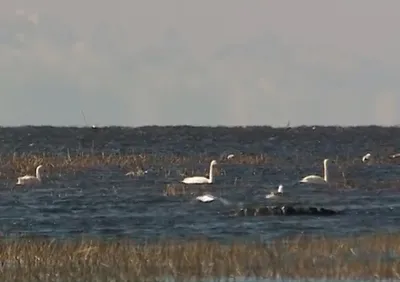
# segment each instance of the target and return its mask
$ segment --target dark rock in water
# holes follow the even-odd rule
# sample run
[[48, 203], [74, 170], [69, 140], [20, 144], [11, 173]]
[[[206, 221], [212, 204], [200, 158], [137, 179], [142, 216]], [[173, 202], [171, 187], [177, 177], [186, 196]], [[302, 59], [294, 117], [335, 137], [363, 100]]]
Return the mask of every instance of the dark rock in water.
[[233, 210], [230, 215], [239, 216], [258, 216], [279, 215], [283, 215], [287, 216], [294, 215], [308, 215], [327, 216], [339, 214], [340, 212], [334, 210], [323, 208], [312, 207], [290, 206], [285, 205], [281, 206], [272, 206], [252, 207], [242, 208], [238, 210]]

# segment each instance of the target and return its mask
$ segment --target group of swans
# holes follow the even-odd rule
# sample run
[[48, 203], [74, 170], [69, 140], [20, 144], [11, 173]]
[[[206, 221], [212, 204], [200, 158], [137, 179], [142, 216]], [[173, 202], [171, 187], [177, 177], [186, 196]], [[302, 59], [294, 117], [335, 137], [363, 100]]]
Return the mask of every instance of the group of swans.
[[[316, 175], [311, 175], [307, 176], [300, 180], [301, 183], [323, 184], [325, 184], [329, 183], [329, 166], [332, 162], [328, 159], [323, 160], [324, 171], [324, 175], [323, 177]], [[211, 184], [214, 182], [213, 169], [214, 166], [218, 164], [216, 160], [212, 160], [210, 164], [209, 173], [209, 177], [207, 178], [203, 176], [197, 176], [187, 177], [181, 181], [183, 182], [181, 183], [190, 184]]]
[[[187, 177], [181, 181], [186, 184], [211, 184], [214, 182], [213, 167], [218, 164], [216, 160], [212, 160], [210, 164], [209, 173], [209, 177], [207, 178], [203, 176], [199, 176]], [[21, 177], [18, 177], [16, 185], [36, 185], [42, 183], [42, 173], [44, 168], [43, 165], [39, 165], [36, 169], [36, 175], [34, 176], [30, 175], [26, 175]], [[324, 165], [324, 177], [319, 176], [315, 175], [310, 175], [303, 178], [300, 182], [303, 183], [327, 184], [329, 180], [329, 173], [328, 169], [329, 159], [325, 159], [323, 163]], [[268, 198], [284, 194], [283, 193], [283, 187], [284, 186], [280, 185], [277, 192], [273, 192], [269, 195], [266, 196], [270, 197]]]
[[[300, 183], [316, 184], [320, 185], [324, 185], [329, 184], [329, 166], [334, 163], [329, 159], [324, 159], [323, 164], [324, 169], [323, 170], [323, 177], [316, 175], [309, 175], [301, 179]], [[214, 180], [213, 171], [213, 167], [218, 164], [216, 160], [212, 160], [210, 164], [209, 178], [204, 177], [202, 176], [198, 176], [188, 177], [182, 180], [182, 183], [189, 184], [212, 184]], [[206, 194], [201, 196], [196, 197], [197, 200], [203, 202], [211, 202], [219, 198], [209, 194]], [[279, 185], [277, 192], [272, 192], [266, 196], [267, 199], [282, 196], [284, 195], [283, 189], [283, 185]]]

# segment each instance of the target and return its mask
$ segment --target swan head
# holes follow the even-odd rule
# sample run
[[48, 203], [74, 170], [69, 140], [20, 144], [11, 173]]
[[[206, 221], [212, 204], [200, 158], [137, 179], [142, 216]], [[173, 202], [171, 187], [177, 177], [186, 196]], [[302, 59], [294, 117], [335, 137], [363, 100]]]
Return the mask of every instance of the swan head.
[[216, 160], [212, 160], [210, 164], [212, 166], [217, 165], [217, 161]]
[[329, 159], [324, 159], [323, 164], [326, 166], [331, 164], [335, 164], [333, 163], [335, 162]]

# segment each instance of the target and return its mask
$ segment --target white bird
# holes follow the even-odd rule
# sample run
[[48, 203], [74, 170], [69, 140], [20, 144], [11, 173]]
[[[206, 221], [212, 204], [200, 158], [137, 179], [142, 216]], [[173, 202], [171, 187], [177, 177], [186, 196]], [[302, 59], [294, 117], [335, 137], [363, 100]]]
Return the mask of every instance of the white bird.
[[27, 175], [20, 177], [18, 177], [16, 185], [36, 185], [41, 183], [42, 181], [41, 177], [41, 173], [43, 169], [43, 167], [44, 166], [40, 165], [36, 168], [36, 176]]
[[227, 206], [232, 204], [231, 203], [231, 202], [222, 198], [213, 196], [214, 195], [209, 194], [205, 194], [201, 196], [197, 196], [196, 199], [197, 200], [204, 203], [208, 203], [214, 201], [214, 200], [218, 200], [223, 204]]
[[234, 154], [229, 154], [227, 157], [227, 159], [232, 159], [234, 156]]
[[363, 163], [368, 162], [372, 159], [372, 157], [370, 153], [368, 153], [362, 157], [362, 161]]
[[329, 170], [328, 166], [330, 162], [330, 160], [329, 159], [325, 159], [323, 162], [324, 168], [324, 177], [319, 176], [315, 175], [311, 175], [307, 176], [300, 180], [301, 183], [321, 184], [328, 184], [329, 182]]
[[129, 172], [124, 175], [127, 176], [143, 176], [143, 175], [148, 173], [147, 169], [146, 171], [144, 171], [141, 169], [137, 170], [136, 172], [132, 171]]
[[398, 153], [391, 155], [390, 158], [394, 159], [395, 158], [399, 158], [400, 157], [400, 153]]
[[278, 188], [277, 192], [271, 192], [270, 194], [266, 195], [267, 200], [269, 198], [271, 198], [279, 196], [283, 196], [283, 185], [280, 184]]
[[210, 164], [209, 174], [209, 178], [204, 177], [202, 176], [198, 176], [188, 177], [182, 180], [183, 183], [188, 184], [209, 184], [213, 183], [213, 166], [217, 164], [217, 162], [216, 160], [212, 160]]
[[206, 194], [201, 196], [196, 197], [196, 200], [203, 202], [210, 202], [215, 200], [217, 198], [209, 194]]

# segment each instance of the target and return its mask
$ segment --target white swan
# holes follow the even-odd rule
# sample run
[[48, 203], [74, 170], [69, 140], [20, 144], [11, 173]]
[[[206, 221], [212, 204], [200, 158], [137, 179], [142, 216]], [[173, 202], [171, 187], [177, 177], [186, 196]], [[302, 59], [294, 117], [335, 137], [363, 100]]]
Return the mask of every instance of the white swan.
[[217, 198], [209, 194], [206, 194], [201, 196], [196, 197], [196, 200], [203, 202], [211, 202], [215, 200]]
[[204, 177], [202, 176], [198, 176], [188, 177], [182, 180], [183, 183], [188, 184], [209, 184], [213, 183], [213, 166], [217, 164], [217, 162], [218, 161], [214, 160], [210, 162], [209, 178]]
[[277, 192], [271, 192], [270, 194], [266, 195], [267, 200], [269, 198], [271, 198], [279, 196], [283, 196], [283, 185], [279, 185]]
[[227, 157], [228, 160], [234, 158], [235, 155], [233, 154], [229, 154]]
[[205, 194], [201, 196], [197, 196], [196, 199], [197, 200], [204, 203], [208, 203], [214, 201], [214, 200], [218, 200], [223, 204], [227, 206], [232, 204], [231, 203], [231, 202], [222, 198], [213, 196], [214, 195], [209, 194]]
[[27, 175], [20, 177], [17, 178], [17, 185], [36, 185], [41, 183], [42, 181], [41, 177], [41, 173], [43, 169], [43, 167], [44, 166], [40, 165], [36, 168], [36, 176]]
[[328, 184], [329, 182], [329, 170], [328, 166], [330, 162], [330, 160], [329, 159], [325, 159], [323, 162], [324, 168], [324, 177], [319, 176], [315, 175], [311, 175], [307, 176], [300, 180], [301, 183], [321, 184]]

